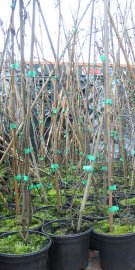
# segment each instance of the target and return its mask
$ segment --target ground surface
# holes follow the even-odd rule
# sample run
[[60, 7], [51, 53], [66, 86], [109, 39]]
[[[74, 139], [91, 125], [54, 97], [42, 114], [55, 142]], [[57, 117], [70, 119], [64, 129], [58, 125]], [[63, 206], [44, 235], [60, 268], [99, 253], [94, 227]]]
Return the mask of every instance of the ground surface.
[[[104, 270], [100, 267], [99, 254], [98, 256], [98, 251], [91, 251], [89, 254], [89, 264], [87, 268], [84, 270]], [[49, 270], [48, 268], [47, 270]]]
[[86, 270], [102, 270], [102, 268], [100, 266], [99, 256], [97, 251], [93, 251], [93, 253], [91, 250], [89, 257], [90, 255], [89, 264], [89, 265]]

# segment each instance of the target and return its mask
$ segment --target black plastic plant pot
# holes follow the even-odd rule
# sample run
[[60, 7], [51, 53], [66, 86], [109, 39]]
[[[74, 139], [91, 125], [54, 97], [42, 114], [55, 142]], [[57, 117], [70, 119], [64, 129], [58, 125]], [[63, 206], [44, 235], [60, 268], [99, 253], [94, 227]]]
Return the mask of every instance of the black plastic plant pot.
[[[4, 231], [6, 230], [2, 231], [1, 226], [1, 222], [5, 220], [11, 219], [15, 219], [17, 217], [15, 216], [8, 216], [10, 217], [5, 217], [0, 219], [0, 235], [7, 233], [11, 232], [9, 233], [11, 233], [15, 231], [19, 231], [19, 229], [15, 230], [14, 229], [14, 228], [9, 231], [10, 230], [6, 231]], [[34, 231], [41, 231], [41, 229], [43, 225], [44, 222], [42, 221], [44, 220], [38, 217], [34, 216], [32, 217], [40, 221], [40, 222], [41, 223], [36, 226], [29, 229], [30, 232], [31, 230]]]
[[[48, 238], [48, 242], [46, 246], [43, 247], [43, 248], [36, 252], [26, 254], [16, 255], [0, 253], [0, 270], [27, 270], [25, 269], [32, 270], [46, 270], [46, 264], [48, 253], [50, 247], [52, 242], [50, 238], [44, 233], [40, 232], [32, 232], [31, 230], [30, 234], [35, 233], [39, 235], [44, 235]], [[13, 232], [11, 233], [7, 233], [0, 236], [0, 238], [4, 237], [5, 236], [14, 234], [17, 232]]]
[[[48, 260], [49, 269], [54, 270], [81, 270], [86, 268], [88, 264], [89, 252], [89, 236], [92, 229], [91, 224], [89, 221], [84, 221], [89, 223], [89, 227], [86, 231], [77, 233], [75, 234], [71, 234], [62, 236], [58, 235], [50, 234], [50, 236], [52, 239], [52, 245], [49, 251], [49, 255]], [[43, 232], [46, 232], [46, 230], [52, 227], [54, 222], [57, 222], [63, 226], [67, 226], [68, 220], [56, 220], [58, 221], [53, 221], [44, 225], [43, 228]]]
[[[92, 250], [98, 250], [99, 248], [99, 243], [98, 238], [97, 236], [93, 230], [92, 228], [90, 235], [89, 236], [89, 249]], [[100, 220], [108, 219], [108, 217], [106, 216], [102, 217], [104, 216], [83, 216], [83, 218], [92, 222], [93, 222], [93, 224], [97, 221], [102, 221]]]
[[95, 232], [97, 231], [93, 230], [98, 240], [99, 246], [99, 251], [100, 261], [101, 267], [105, 270], [134, 270], [135, 268], [135, 233], [131, 233], [120, 235], [111, 235]]

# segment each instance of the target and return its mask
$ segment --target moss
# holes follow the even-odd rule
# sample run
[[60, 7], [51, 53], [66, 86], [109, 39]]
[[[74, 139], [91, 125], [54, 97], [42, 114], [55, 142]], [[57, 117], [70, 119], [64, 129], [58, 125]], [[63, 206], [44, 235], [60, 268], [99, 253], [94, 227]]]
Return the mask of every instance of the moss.
[[[54, 220], [60, 218], [69, 218], [70, 216], [70, 211], [67, 207], [67, 209], [62, 209], [59, 214], [58, 212], [57, 212], [55, 207], [50, 207], [48, 208], [40, 209], [35, 211], [34, 214], [34, 215], [39, 217], [45, 220]], [[72, 214], [76, 214], [74, 213], [72, 212]]]
[[48, 192], [48, 196], [56, 196], [56, 190], [52, 189], [49, 191]]
[[121, 200], [120, 199], [120, 204], [124, 206], [129, 205], [135, 205], [135, 197], [131, 198], [129, 198]]
[[10, 204], [14, 203], [14, 196], [9, 196], [8, 194], [4, 194], [3, 192], [3, 197], [0, 196], [0, 204], [5, 204], [5, 202], [9, 204], [12, 203]]
[[[21, 219], [22, 218], [15, 219], [17, 218], [6, 218], [8, 219], [0, 220], [0, 232], [8, 232], [22, 230]], [[29, 225], [29, 229], [33, 229], [41, 225], [42, 225], [40, 220], [37, 218], [32, 218], [32, 222], [30, 226]]]
[[104, 233], [112, 235], [118, 235], [125, 234], [133, 232], [135, 232], [135, 223], [131, 222], [132, 223], [127, 224], [127, 221], [123, 222], [117, 221], [117, 225], [115, 222], [113, 225], [113, 230], [111, 233], [109, 230], [109, 222], [105, 220], [103, 220], [101, 221], [96, 223], [93, 228], [94, 228], [95, 231], [100, 233]]
[[73, 200], [73, 205], [76, 206], [80, 206], [82, 203], [82, 198], [77, 198]]
[[[52, 223], [48, 225], [49, 226], [45, 228], [46, 233], [50, 235], [52, 234], [55, 235], [60, 236], [69, 235], [78, 234], [79, 232], [77, 232], [77, 222], [72, 220], [72, 222], [68, 221], [68, 222], [65, 221], [61, 222], [57, 222], [57, 221]], [[89, 229], [90, 227], [90, 222], [86, 221], [83, 221], [81, 227], [80, 232], [84, 232], [85, 231]]]
[[98, 210], [95, 205], [90, 205], [92, 206], [87, 205], [89, 206], [86, 206], [83, 214], [87, 216], [91, 216], [89, 215], [96, 216], [103, 216], [108, 215], [108, 207], [105, 205], [100, 205]]
[[5, 164], [3, 165], [4, 164], [0, 165], [0, 177], [4, 177], [7, 173], [7, 166]]
[[9, 208], [9, 209], [1, 205], [0, 208], [0, 216], [3, 217], [14, 215], [15, 215], [15, 210]]
[[30, 234], [28, 238], [27, 242], [24, 242], [20, 235], [18, 234], [15, 234], [11, 235], [5, 236], [0, 239], [0, 251], [1, 253], [12, 254], [25, 254], [34, 252], [38, 251], [44, 247], [44, 246], [48, 244], [49, 241], [47, 237], [43, 235], [35, 234]]
[[[50, 190], [47, 195], [47, 202], [43, 202], [45, 201], [40, 197], [42, 196], [38, 196], [32, 199], [32, 202], [33, 206], [37, 206], [40, 207], [38, 206], [52, 205], [56, 205], [56, 200], [57, 200], [56, 196], [56, 192], [57, 191], [53, 190], [52, 194], [54, 193], [54, 195], [50, 195], [51, 194], [51, 190]], [[67, 200], [65, 196], [63, 195], [61, 195], [60, 200], [62, 205], [63, 205], [65, 204]]]
[[86, 206], [84, 211], [83, 215], [90, 216], [92, 213], [94, 215], [96, 212], [96, 208], [93, 204], [92, 206]]

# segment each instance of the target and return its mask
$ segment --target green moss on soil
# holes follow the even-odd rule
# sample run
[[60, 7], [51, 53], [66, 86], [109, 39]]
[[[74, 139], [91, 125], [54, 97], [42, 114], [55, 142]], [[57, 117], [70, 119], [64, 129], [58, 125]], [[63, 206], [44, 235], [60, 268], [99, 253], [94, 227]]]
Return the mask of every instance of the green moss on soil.
[[110, 233], [109, 226], [109, 222], [105, 220], [101, 220], [103, 221], [98, 222], [93, 226], [95, 227], [93, 227], [96, 232], [108, 234], [113, 235], [121, 235], [129, 233], [135, 232], [135, 223], [127, 224], [126, 220], [124, 223], [120, 223], [118, 220], [116, 224], [114, 221], [113, 227], [113, 231], [111, 232]]
[[[8, 219], [0, 220], [0, 232], [9, 232], [20, 231], [22, 230], [21, 219], [22, 218], [15, 219], [17, 218], [6, 218]], [[32, 218], [32, 222], [30, 226], [29, 225], [29, 229], [33, 229], [41, 225], [42, 225], [40, 220], [37, 218]]]
[[135, 197], [131, 198], [129, 198], [121, 200], [120, 199], [120, 204], [124, 206], [129, 205], [135, 205]]
[[[69, 218], [70, 216], [70, 210], [68, 209], [63, 209], [59, 212], [61, 213], [57, 213], [56, 208], [54, 207], [50, 207], [42, 209], [41, 209], [34, 211], [34, 215], [39, 217], [45, 220], [52, 221], [50, 220], [55, 220], [61, 218]], [[73, 208], [74, 213], [73, 211], [72, 214], [75, 215], [75, 212]]]
[[5, 217], [13, 215], [15, 215], [15, 210], [9, 208], [9, 209], [3, 206], [4, 207], [0, 206], [0, 215], [1, 217]]
[[[77, 222], [71, 222], [73, 223], [67, 222], [62, 222], [64, 223], [60, 222], [62, 223], [56, 221], [51, 224], [49, 224], [49, 227], [46, 227], [45, 230], [47, 234], [52, 235], [52, 234], [55, 235], [60, 236], [69, 235], [78, 234], [79, 232], [77, 232]], [[81, 232], [83, 232], [87, 231], [90, 227], [91, 226], [90, 222], [86, 221], [83, 221], [82, 224], [80, 231]]]
[[18, 234], [12, 234], [14, 235], [9, 235], [1, 238], [0, 241], [0, 253], [11, 254], [23, 254], [32, 253], [38, 251], [43, 248], [43, 247], [49, 243], [49, 241], [47, 237], [42, 235], [36, 234], [30, 234], [28, 238], [27, 242], [24, 242], [20, 235]]

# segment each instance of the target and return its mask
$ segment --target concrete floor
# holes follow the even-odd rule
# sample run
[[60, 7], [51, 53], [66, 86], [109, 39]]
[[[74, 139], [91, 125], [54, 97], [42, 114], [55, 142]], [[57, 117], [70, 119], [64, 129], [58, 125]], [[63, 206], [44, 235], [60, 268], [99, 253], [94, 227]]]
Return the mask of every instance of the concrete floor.
[[102, 270], [101, 266], [100, 268], [100, 263], [98, 251], [91, 251], [89, 255], [90, 259], [89, 260], [89, 266], [85, 269], [88, 270]]

